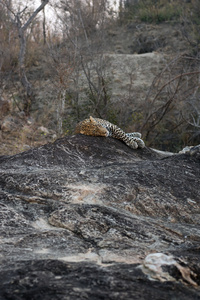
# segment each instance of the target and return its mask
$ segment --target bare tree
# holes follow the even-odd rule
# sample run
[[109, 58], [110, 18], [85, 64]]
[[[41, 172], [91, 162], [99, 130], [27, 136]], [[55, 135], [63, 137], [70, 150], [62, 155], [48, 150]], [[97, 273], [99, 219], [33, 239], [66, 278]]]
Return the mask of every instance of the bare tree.
[[57, 132], [62, 135], [62, 124], [68, 124], [68, 128], [70, 128], [69, 120], [76, 122], [85, 117], [89, 114], [93, 114], [97, 116], [107, 118], [108, 107], [110, 98], [109, 81], [106, 75], [106, 68], [107, 66], [104, 54], [105, 39], [105, 28], [107, 20], [107, 0], [79, 1], [65, 1], [59, 3], [55, 10], [63, 27], [62, 32], [63, 36], [62, 40], [58, 43], [61, 46], [55, 47], [52, 42], [53, 48], [48, 42], [51, 60], [50, 62], [57, 74], [55, 83], [58, 88], [56, 103], [57, 111]]
[[14, 11], [11, 0], [1, 0], [1, 2], [7, 9], [9, 13], [10, 18], [15, 27], [17, 28], [19, 41], [20, 42], [19, 59], [19, 72], [21, 83], [24, 89], [25, 95], [24, 103], [24, 107], [23, 108], [26, 114], [29, 114], [33, 98], [33, 91], [32, 86], [28, 79], [26, 75], [25, 61], [25, 57], [27, 48], [26, 43], [26, 34], [27, 30], [40, 11], [44, 9], [44, 7], [48, 4], [49, 0], [43, 0], [41, 4], [28, 18], [25, 22], [26, 23], [22, 24], [22, 17], [24, 16], [26, 9], [27, 11], [28, 6], [24, 7], [24, 8], [17, 12]]
[[95, 0], [91, 1], [80, 2], [78, 6], [75, 0], [73, 3], [73, 7], [69, 7], [68, 10], [70, 17], [71, 27], [68, 23], [67, 39], [71, 42], [74, 53], [76, 53], [76, 57], [80, 63], [78, 66], [79, 70], [84, 75], [87, 82], [86, 95], [90, 103], [92, 109], [92, 113], [97, 115], [100, 117], [107, 117], [107, 106], [109, 101], [108, 80], [106, 77], [106, 63], [104, 55], [105, 43], [105, 29], [107, 18], [106, 19], [107, 5], [107, 0], [102, 0], [100, 1]]
[[[199, 128], [200, 112], [199, 95], [200, 97], [200, 70], [199, 68], [200, 60], [196, 57], [184, 55], [179, 55], [169, 62], [158, 76], [156, 76], [150, 88], [145, 100], [142, 108], [143, 112], [143, 123], [142, 130], [146, 140], [150, 145], [154, 145], [155, 138], [159, 139], [159, 135], [162, 135], [162, 132], [169, 136], [176, 136], [177, 133], [180, 137], [180, 142], [184, 145], [184, 136], [192, 136], [192, 135], [196, 136], [196, 132]], [[189, 124], [191, 128], [187, 128]]]

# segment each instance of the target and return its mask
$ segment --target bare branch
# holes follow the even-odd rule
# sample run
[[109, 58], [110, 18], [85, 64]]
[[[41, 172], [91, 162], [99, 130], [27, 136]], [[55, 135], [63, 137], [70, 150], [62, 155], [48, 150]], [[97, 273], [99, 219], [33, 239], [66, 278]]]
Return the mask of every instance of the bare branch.
[[26, 23], [23, 25], [22, 30], [25, 31], [28, 27], [30, 24], [41, 10], [48, 4], [49, 0], [45, 0], [43, 1], [42, 1], [41, 5], [36, 9]]

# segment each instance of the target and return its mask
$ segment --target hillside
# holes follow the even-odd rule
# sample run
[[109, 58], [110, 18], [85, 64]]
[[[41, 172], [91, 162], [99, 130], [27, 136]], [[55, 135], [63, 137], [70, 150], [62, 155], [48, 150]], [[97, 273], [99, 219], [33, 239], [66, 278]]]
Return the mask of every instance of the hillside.
[[[148, 145], [164, 150], [179, 152], [185, 145], [197, 145], [200, 141], [198, 130], [198, 126], [194, 127], [194, 119], [198, 118], [197, 96], [198, 84], [198, 77], [194, 78], [193, 72], [199, 75], [197, 69], [198, 58], [192, 54], [192, 48], [184, 32], [185, 28], [181, 22], [167, 21], [157, 24], [138, 21], [120, 25], [115, 22], [106, 27], [103, 38], [95, 31], [90, 33], [91, 53], [83, 48], [81, 56], [84, 56], [84, 68], [77, 73], [76, 67], [68, 56], [71, 50], [67, 49], [63, 43], [45, 48], [33, 48], [30, 53], [27, 75], [33, 88], [33, 100], [31, 104], [31, 109], [27, 114], [24, 110], [23, 105], [24, 98], [17, 72], [5, 73], [3, 80], [3, 86], [1, 99], [0, 132], [0, 139], [1, 143], [0, 154], [14, 154], [56, 139], [67, 134], [72, 134], [77, 122], [91, 115], [107, 119], [121, 127], [126, 131], [141, 131]], [[180, 75], [183, 73], [188, 75], [184, 77]]]

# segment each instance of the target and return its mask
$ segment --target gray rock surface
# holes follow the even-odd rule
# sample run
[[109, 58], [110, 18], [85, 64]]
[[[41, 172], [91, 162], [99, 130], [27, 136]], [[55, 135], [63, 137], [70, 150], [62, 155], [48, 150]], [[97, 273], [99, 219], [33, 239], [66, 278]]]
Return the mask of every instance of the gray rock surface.
[[57, 140], [53, 143], [12, 156], [0, 156], [0, 261], [0, 299], [128, 299], [200, 299], [200, 163], [199, 146], [191, 152], [166, 157], [148, 148], [133, 150], [117, 139], [76, 135]]
[[[136, 54], [126, 54], [106, 53], [103, 57], [103, 61], [101, 55], [100, 57], [96, 56], [95, 67], [96, 69], [96, 65], [100, 67], [103, 63], [105, 75], [104, 75], [108, 83], [108, 88], [112, 91], [111, 100], [113, 102], [119, 103], [122, 98], [124, 102], [127, 97], [132, 98], [132, 101], [129, 101], [129, 105], [137, 105], [142, 102], [146, 99], [146, 95], [153, 81], [166, 64], [167, 60], [167, 57], [160, 53], [156, 52], [150, 52], [152, 53]], [[84, 72], [80, 76], [79, 80], [81, 82], [80, 86], [87, 89], [88, 85], [88, 81]], [[99, 76], [93, 67], [90, 71], [92, 78], [94, 84], [98, 85]], [[83, 88], [81, 88], [80, 93], [81, 97], [80, 98], [88, 101], [88, 96], [85, 92]], [[77, 91], [77, 86], [74, 86], [74, 78], [72, 78], [70, 82], [70, 86], [72, 90]]]

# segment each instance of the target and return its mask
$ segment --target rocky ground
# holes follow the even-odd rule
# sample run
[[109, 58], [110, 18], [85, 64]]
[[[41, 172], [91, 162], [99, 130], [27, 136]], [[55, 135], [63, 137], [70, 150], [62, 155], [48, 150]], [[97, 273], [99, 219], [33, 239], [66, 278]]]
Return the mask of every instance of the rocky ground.
[[1, 230], [0, 299], [128, 299], [200, 299], [200, 190], [200, 174], [199, 167], [200, 151], [198, 146], [185, 153], [176, 155], [164, 155], [148, 148], [133, 150], [117, 139], [77, 135], [62, 138], [50, 143], [13, 156], [0, 156], [0, 213]]

